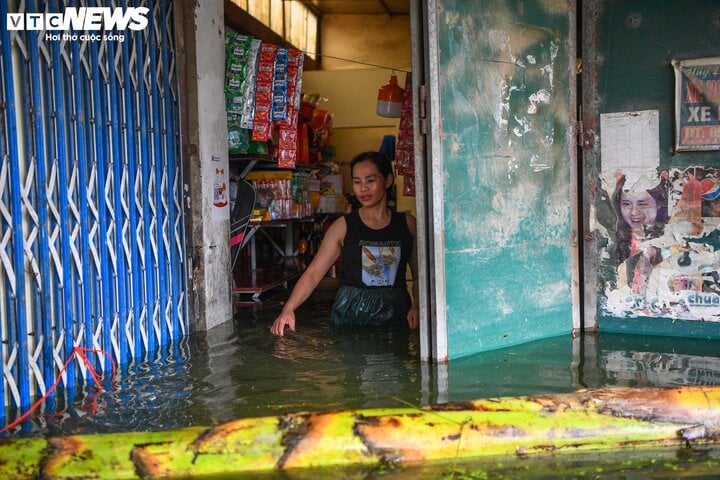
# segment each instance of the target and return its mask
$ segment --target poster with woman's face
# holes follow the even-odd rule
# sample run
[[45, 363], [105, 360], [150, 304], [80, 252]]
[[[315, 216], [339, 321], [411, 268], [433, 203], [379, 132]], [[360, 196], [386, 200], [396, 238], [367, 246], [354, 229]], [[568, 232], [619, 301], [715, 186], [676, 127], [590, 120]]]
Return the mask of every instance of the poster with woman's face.
[[658, 201], [647, 191], [633, 192], [629, 191], [620, 193], [619, 204], [620, 212], [624, 221], [632, 231], [639, 231], [648, 226], [653, 225], [657, 217]]
[[720, 258], [717, 253], [720, 248], [720, 172], [710, 168], [692, 167], [661, 172], [657, 186], [638, 188], [628, 184], [622, 172], [617, 172], [615, 188], [610, 199], [616, 220], [614, 226], [608, 225], [608, 242], [606, 257], [613, 276], [606, 284], [603, 306], [605, 313], [615, 317], [630, 317], [637, 316], [720, 322]]

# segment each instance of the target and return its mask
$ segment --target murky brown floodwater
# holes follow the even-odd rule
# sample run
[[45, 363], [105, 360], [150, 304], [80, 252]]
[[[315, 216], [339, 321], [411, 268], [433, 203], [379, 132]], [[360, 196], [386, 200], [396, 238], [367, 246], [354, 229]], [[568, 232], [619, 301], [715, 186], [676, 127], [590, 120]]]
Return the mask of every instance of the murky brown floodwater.
[[[17, 437], [170, 429], [194, 425], [209, 425], [240, 417], [274, 415], [290, 412], [415, 405], [498, 396], [570, 392], [578, 389], [611, 386], [649, 387], [683, 385], [720, 385], [720, 343], [711, 341], [644, 336], [604, 334], [573, 339], [568, 335], [454, 360], [447, 365], [433, 366], [420, 362], [416, 333], [345, 330], [332, 329], [327, 323], [332, 295], [312, 297], [297, 313], [299, 334], [280, 339], [269, 334], [269, 327], [279, 310], [282, 293], [267, 301], [261, 308], [243, 308], [233, 322], [202, 335], [196, 335], [174, 346], [155, 362], [129, 366], [115, 378], [115, 389], [97, 394], [93, 386], [69, 399], [64, 392], [10, 435]], [[678, 478], [677, 470], [697, 478], [720, 478], [720, 459], [714, 451], [693, 451], [592, 457], [578, 456], [562, 461], [562, 470], [555, 461], [518, 460], [438, 464], [399, 469], [307, 472], [311, 478], [437, 478], [460, 479], [491, 478]], [[8, 412], [9, 422], [15, 418], [17, 412]]]

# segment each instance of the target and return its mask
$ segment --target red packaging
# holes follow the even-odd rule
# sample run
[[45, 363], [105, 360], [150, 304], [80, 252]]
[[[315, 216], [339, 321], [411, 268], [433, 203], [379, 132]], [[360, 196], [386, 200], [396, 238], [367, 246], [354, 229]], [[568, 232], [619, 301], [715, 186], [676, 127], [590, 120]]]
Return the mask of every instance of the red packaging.
[[415, 196], [415, 190], [414, 143], [413, 130], [412, 91], [411, 74], [407, 72], [402, 106], [396, 146], [396, 169], [398, 174], [404, 176], [403, 194], [407, 196]]
[[273, 78], [275, 62], [275, 57], [278, 47], [275, 45], [263, 43], [260, 48], [258, 63], [256, 82], [255, 101], [255, 109], [253, 121], [252, 139], [256, 141], [266, 141], [271, 138], [272, 132], [270, 117], [272, 105]]

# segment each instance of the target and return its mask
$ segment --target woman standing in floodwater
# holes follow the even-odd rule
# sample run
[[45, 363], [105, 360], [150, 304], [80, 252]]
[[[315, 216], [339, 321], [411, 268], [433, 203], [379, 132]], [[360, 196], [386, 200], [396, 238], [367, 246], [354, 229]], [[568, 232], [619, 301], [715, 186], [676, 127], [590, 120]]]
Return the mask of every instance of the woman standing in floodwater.
[[286, 326], [295, 331], [295, 310], [308, 298], [333, 263], [342, 255], [343, 261], [340, 286], [331, 313], [331, 324], [344, 325], [396, 328], [404, 326], [415, 329], [419, 323], [417, 282], [413, 281], [412, 300], [407, 289], [405, 272], [409, 264], [414, 281], [417, 273], [416, 242], [416, 220], [411, 214], [392, 212], [387, 205], [387, 192], [394, 182], [391, 161], [379, 152], [364, 152], [354, 158], [350, 165], [354, 193], [361, 207], [336, 220], [329, 228], [316, 255], [295, 286], [283, 309], [271, 327], [272, 334], [282, 336]]

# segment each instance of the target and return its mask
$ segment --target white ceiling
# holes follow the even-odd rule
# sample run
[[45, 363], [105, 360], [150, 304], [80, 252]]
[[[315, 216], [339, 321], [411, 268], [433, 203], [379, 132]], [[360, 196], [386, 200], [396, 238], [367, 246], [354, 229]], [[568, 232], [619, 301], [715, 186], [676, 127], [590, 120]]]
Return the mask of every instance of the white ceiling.
[[409, 14], [409, 0], [300, 0], [322, 15], [349, 15], [353, 14], [374, 15], [385, 15], [392, 16]]

